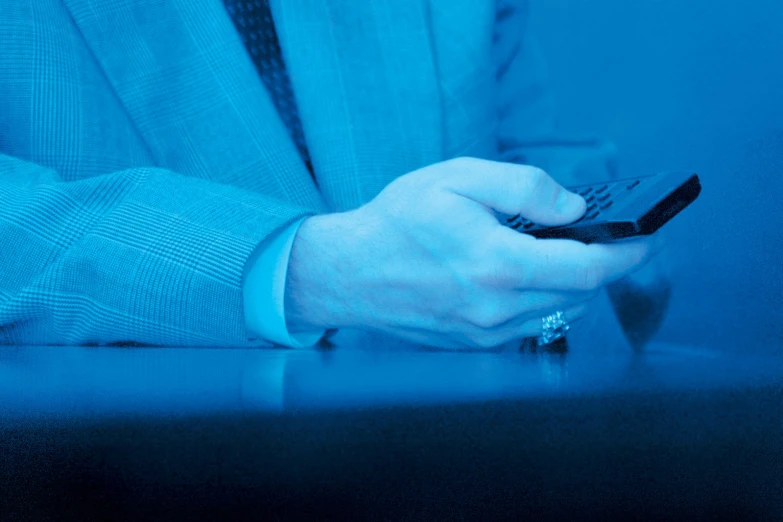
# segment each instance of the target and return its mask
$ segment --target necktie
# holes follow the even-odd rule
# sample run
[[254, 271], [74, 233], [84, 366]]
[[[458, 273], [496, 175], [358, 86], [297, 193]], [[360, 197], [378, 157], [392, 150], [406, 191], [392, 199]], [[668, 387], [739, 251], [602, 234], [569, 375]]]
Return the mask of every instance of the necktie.
[[223, 0], [226, 8], [281, 118], [285, 124], [301, 156], [312, 174], [312, 167], [291, 85], [283, 59], [268, 0]]

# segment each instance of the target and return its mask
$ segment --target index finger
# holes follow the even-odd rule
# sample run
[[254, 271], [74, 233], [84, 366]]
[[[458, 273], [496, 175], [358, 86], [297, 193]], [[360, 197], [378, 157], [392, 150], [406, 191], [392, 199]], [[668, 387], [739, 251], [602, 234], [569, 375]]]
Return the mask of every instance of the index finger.
[[655, 252], [655, 240], [648, 238], [627, 242], [611, 244], [584, 244], [576, 241], [561, 239], [536, 239], [529, 236], [525, 237], [517, 233], [517, 240], [509, 244], [510, 254], [510, 262], [517, 264], [520, 275], [519, 288], [550, 290], [575, 291], [592, 291], [618, 280], [640, 268]]

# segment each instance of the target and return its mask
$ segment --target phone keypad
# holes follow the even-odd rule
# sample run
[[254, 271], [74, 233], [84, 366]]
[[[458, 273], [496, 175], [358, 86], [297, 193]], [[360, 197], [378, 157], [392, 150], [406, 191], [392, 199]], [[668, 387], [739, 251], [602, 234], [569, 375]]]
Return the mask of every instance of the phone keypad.
[[[631, 181], [627, 180], [615, 183], [602, 183], [594, 186], [580, 187], [571, 190], [577, 193], [585, 199], [587, 207], [584, 215], [573, 223], [578, 223], [587, 221], [591, 221], [599, 217], [603, 212], [608, 210], [613, 207], [616, 200], [620, 199], [642, 183], [642, 179], [636, 179]], [[509, 227], [516, 230], [520, 229], [528, 230], [537, 225], [530, 220], [523, 218], [518, 214], [507, 219], [506, 222]]]

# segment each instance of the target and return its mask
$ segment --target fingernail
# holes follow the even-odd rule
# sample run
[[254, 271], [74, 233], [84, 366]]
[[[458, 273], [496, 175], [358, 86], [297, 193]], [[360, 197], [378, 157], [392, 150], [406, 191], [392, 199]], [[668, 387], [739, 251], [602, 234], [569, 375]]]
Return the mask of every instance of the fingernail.
[[582, 199], [581, 197], [566, 190], [562, 190], [556, 202], [556, 209], [560, 212], [569, 214], [578, 211], [582, 204]]

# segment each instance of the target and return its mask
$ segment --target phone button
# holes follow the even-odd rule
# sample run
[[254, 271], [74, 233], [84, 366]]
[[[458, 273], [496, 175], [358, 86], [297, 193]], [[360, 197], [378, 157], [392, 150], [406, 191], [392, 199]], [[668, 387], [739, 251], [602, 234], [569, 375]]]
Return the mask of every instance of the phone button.
[[632, 183], [626, 186], [627, 190], [631, 190], [637, 186], [641, 183], [641, 181], [637, 179]]
[[592, 192], [593, 188], [592, 187], [588, 187], [588, 188], [582, 190], [578, 193], [583, 197], [585, 197]]
[[603, 186], [597, 189], [596, 188], [596, 193], [599, 194], [600, 194], [606, 191], [609, 187], [609, 185], [603, 185]]
[[603, 210], [605, 210], [611, 207], [613, 203], [611, 200], [606, 203], [600, 206], [602, 207], [599, 207]]

